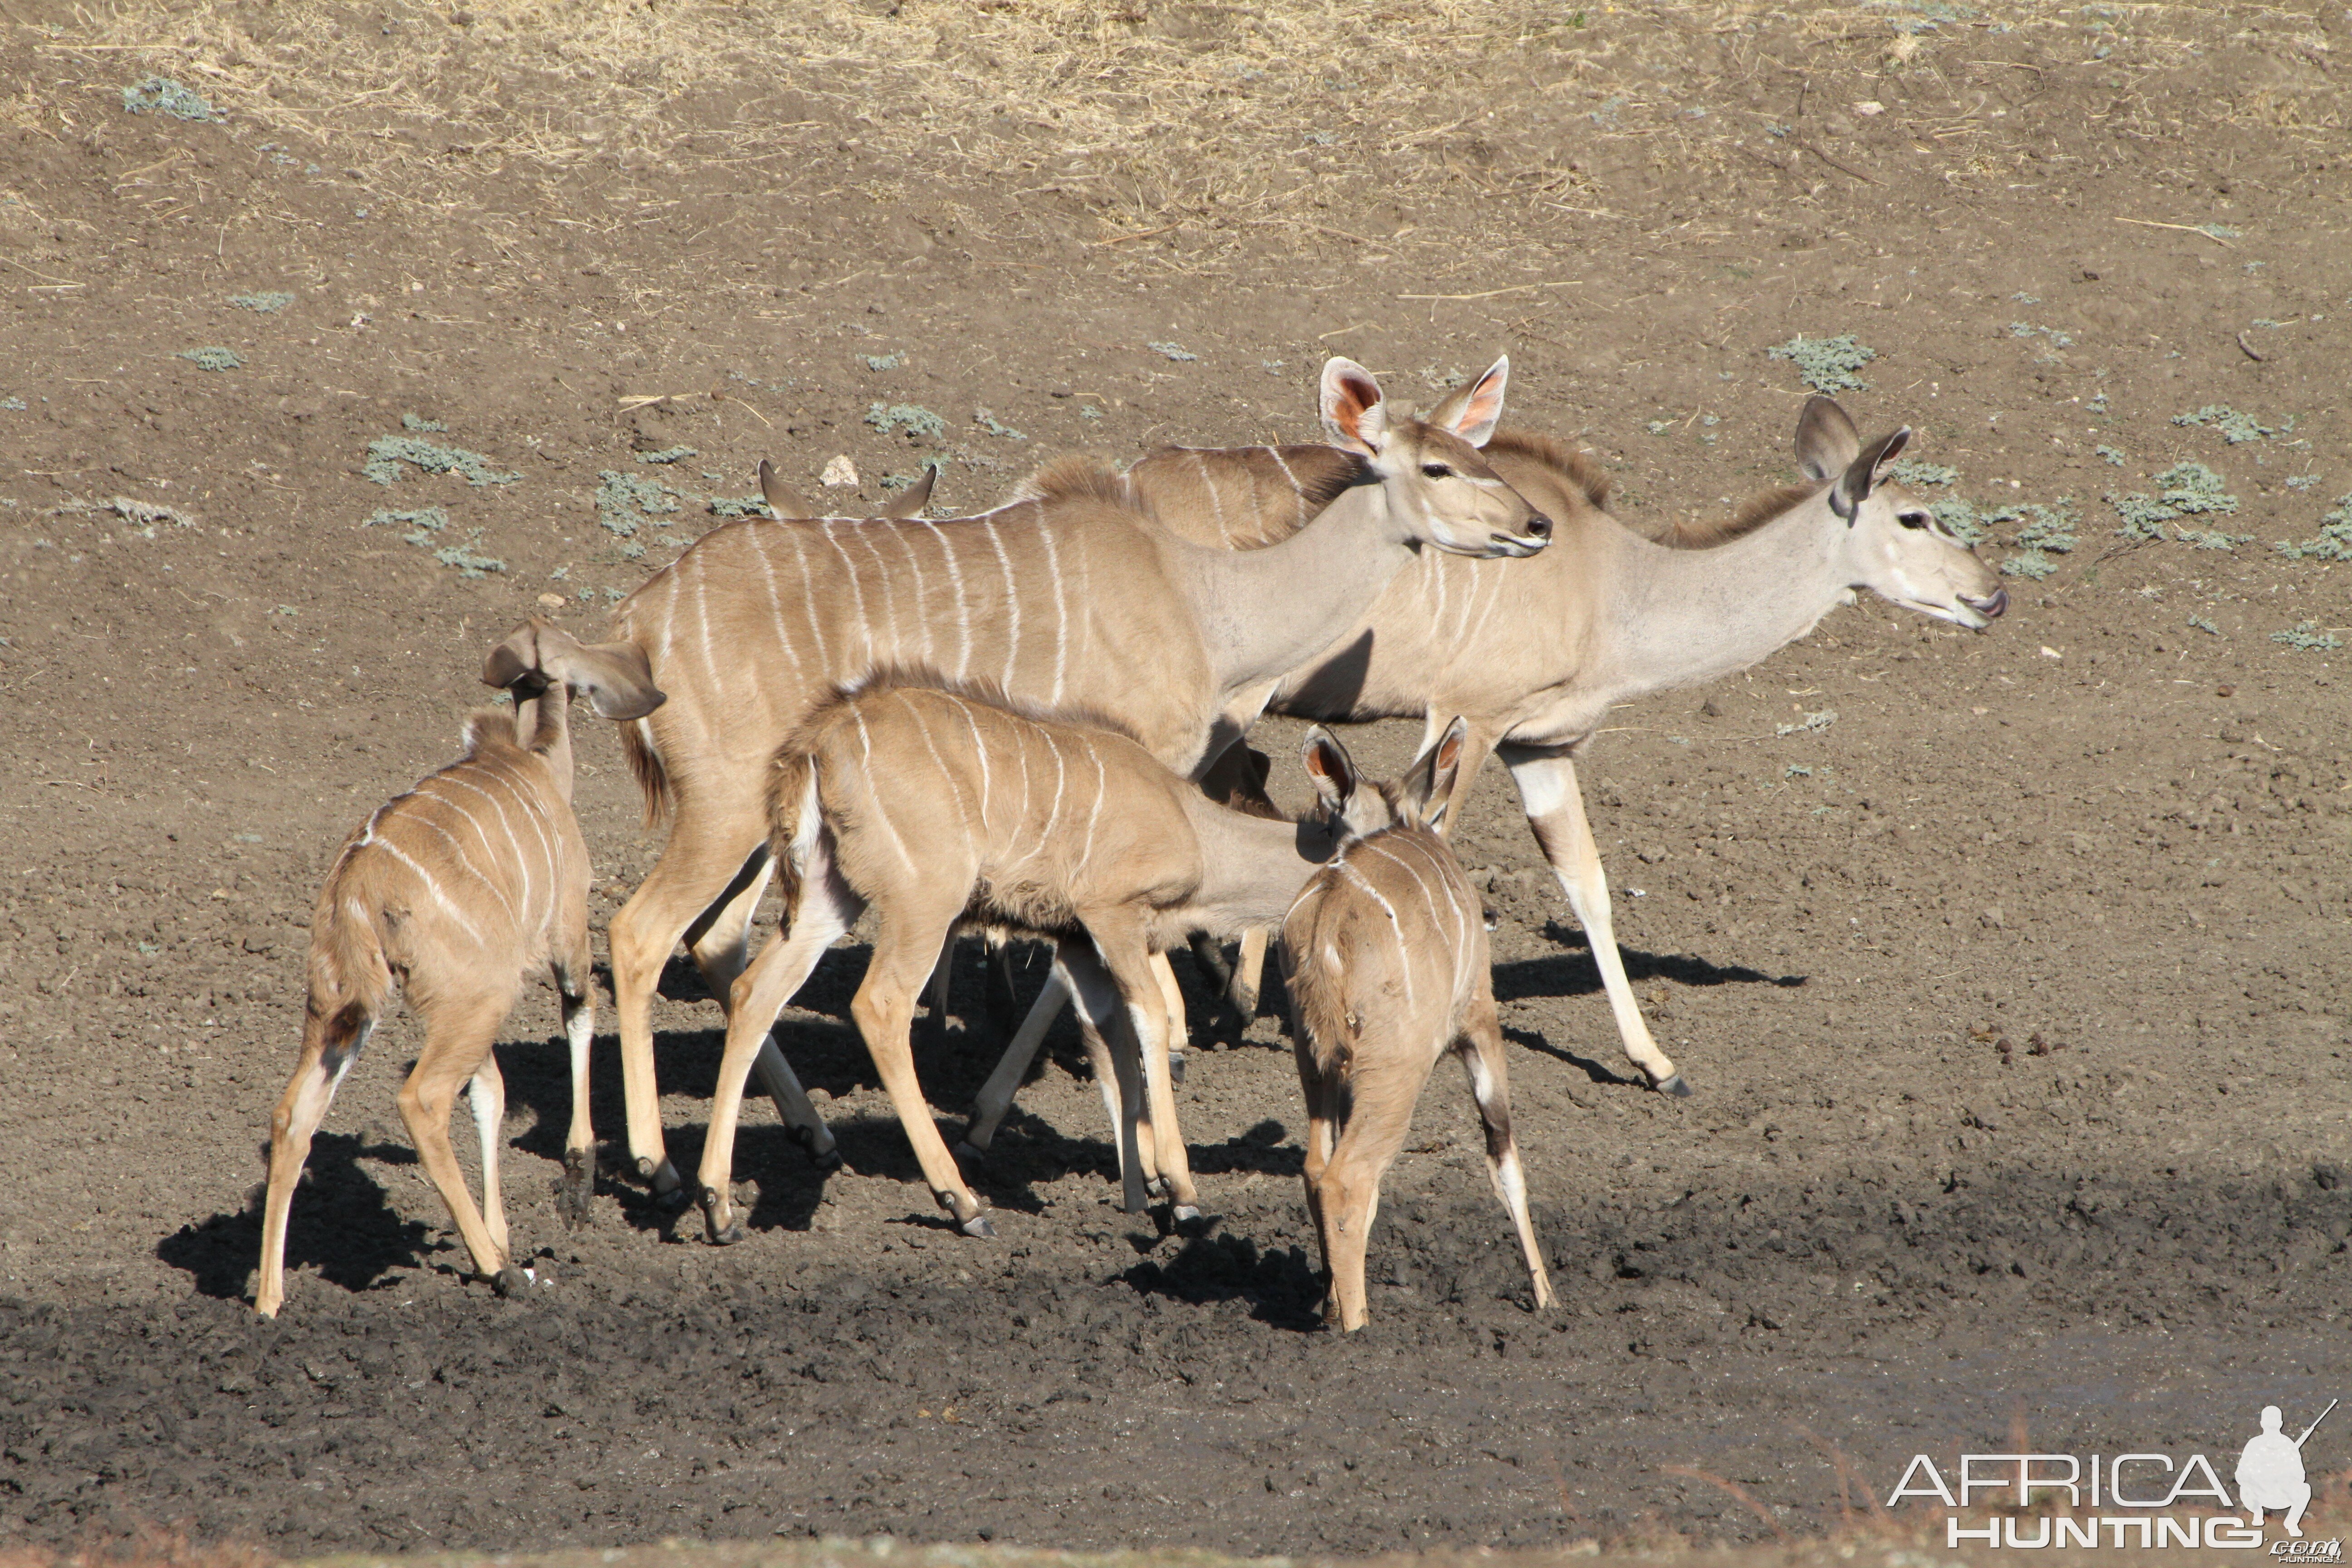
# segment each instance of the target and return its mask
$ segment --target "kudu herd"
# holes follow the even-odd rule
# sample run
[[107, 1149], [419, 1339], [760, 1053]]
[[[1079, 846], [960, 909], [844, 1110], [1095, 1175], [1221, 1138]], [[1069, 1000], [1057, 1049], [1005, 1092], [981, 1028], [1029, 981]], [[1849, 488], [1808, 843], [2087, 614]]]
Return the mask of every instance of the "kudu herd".
[[[482, 1277], [517, 1288], [498, 1178], [504, 1095], [491, 1046], [528, 973], [545, 965], [562, 998], [574, 1094], [558, 1211], [583, 1224], [597, 1174], [587, 1084], [593, 1027], [585, 847], [571, 809], [570, 698], [614, 721], [665, 848], [608, 930], [631, 1166], [658, 1194], [699, 1199], [711, 1241], [741, 1237], [729, 1184], [741, 1098], [753, 1074], [797, 1140], [823, 1163], [839, 1157], [772, 1031], [822, 954], [871, 910], [874, 943], [851, 1013], [936, 1199], [966, 1235], [993, 1234], [916, 1080], [909, 1022], [961, 929], [1050, 942], [1053, 973], [983, 1091], [961, 1152], [984, 1151], [1056, 1009], [1072, 999], [1115, 1134], [1127, 1207], [1165, 1195], [1177, 1226], [1199, 1217], [1171, 1068], [1187, 1026], [1168, 952], [1242, 942], [1230, 994], [1251, 1014], [1269, 940], [1278, 943], [1307, 1114], [1306, 1196], [1328, 1269], [1328, 1319], [1345, 1330], [1365, 1322], [1364, 1256], [1380, 1186], [1437, 1058], [1459, 1055], [1486, 1130], [1488, 1168], [1524, 1250], [1538, 1307], [1553, 1300], [1514, 1140], [1482, 904], [1444, 837], [1488, 754], [1500, 754], [1598, 963], [1627, 1055], [1657, 1089], [1690, 1092], [1633, 1004], [1572, 761], [1613, 704], [1738, 670], [1798, 637], [1857, 588], [1970, 628], [2005, 609], [1998, 576], [1886, 475], [1909, 430], [1865, 445], [1836, 403], [1811, 398], [1796, 434], [1804, 484], [1759, 497], [1721, 526], [1637, 533], [1608, 513], [1608, 481], [1584, 455], [1544, 437], [1502, 430], [1507, 360], [1415, 418], [1352, 361], [1330, 360], [1319, 380], [1326, 446], [1163, 449], [1122, 470], [1088, 458], [1049, 462], [992, 511], [926, 520], [930, 474], [877, 518], [820, 517], [761, 465], [771, 516], [716, 527], [615, 607], [609, 641], [587, 646], [537, 618], [492, 648], [482, 678], [514, 701], [467, 721], [466, 755], [378, 810], [343, 846], [316, 905], [303, 1051], [273, 1120], [257, 1309], [280, 1309], [289, 1208], [313, 1132], [392, 997], [404, 994], [427, 1036], [399, 1100], [410, 1133]], [[661, 971], [681, 938], [728, 1015], [726, 1046], [695, 1182], [670, 1164], [660, 1119], [650, 1005]], [[1318, 725], [1301, 753], [1319, 805], [1296, 821], [1273, 807], [1248, 730], [1268, 710], [1328, 722], [1420, 717], [1423, 752], [1395, 784], [1361, 784], [1343, 744]], [[467, 1195], [446, 1124], [464, 1082], [480, 1139], [483, 1205]], [[772, 880], [782, 903], [778, 936], [751, 963], [753, 918]]]

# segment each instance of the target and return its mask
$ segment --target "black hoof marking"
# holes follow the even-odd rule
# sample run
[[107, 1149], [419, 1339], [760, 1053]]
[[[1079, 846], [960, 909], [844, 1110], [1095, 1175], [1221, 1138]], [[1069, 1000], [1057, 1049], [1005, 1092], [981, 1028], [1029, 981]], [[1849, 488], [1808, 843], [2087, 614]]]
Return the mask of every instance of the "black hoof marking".
[[509, 1298], [523, 1294], [529, 1288], [530, 1280], [520, 1268], [510, 1263], [499, 1269], [491, 1281], [494, 1291], [502, 1298]]
[[812, 1163], [819, 1173], [827, 1174], [842, 1170], [845, 1164], [844, 1159], [836, 1148], [811, 1155]]
[[706, 1237], [710, 1245], [722, 1247], [734, 1245], [745, 1239], [746, 1233], [740, 1218], [721, 1226], [719, 1216], [724, 1201], [716, 1190], [705, 1189], [699, 1194], [698, 1202], [705, 1218]]
[[982, 1213], [960, 1223], [958, 1228], [965, 1236], [981, 1238], [993, 1238], [996, 1233], [992, 1225], [985, 1215]]
[[1668, 1079], [1655, 1085], [1657, 1091], [1675, 1098], [1689, 1098], [1694, 1093], [1682, 1074], [1678, 1072]]
[[1171, 1051], [1169, 1064], [1171, 1082], [1174, 1085], [1181, 1085], [1185, 1081], [1186, 1067], [1185, 1054], [1181, 1051]]
[[966, 1139], [958, 1143], [950, 1152], [960, 1163], [985, 1163], [987, 1156], [986, 1151]]

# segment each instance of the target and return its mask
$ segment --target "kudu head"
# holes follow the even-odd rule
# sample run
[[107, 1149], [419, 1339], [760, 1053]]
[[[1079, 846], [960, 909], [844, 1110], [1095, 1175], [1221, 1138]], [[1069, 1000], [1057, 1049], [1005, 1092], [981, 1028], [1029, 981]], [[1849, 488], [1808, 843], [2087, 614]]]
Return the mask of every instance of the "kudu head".
[[571, 771], [566, 709], [570, 695], [583, 696], [598, 717], [625, 721], [645, 717], [667, 701], [666, 694], [655, 686], [646, 654], [632, 642], [583, 645], [546, 618], [535, 616], [488, 651], [481, 677], [484, 684], [508, 690], [515, 704], [516, 742], [523, 748], [547, 753], [568, 795]]
[[1390, 507], [1416, 542], [1472, 557], [1528, 557], [1547, 545], [1552, 521], [1535, 510], [1497, 474], [1479, 451], [1501, 417], [1508, 370], [1507, 355], [1471, 384], [1449, 395], [1426, 420], [1391, 407], [1370, 373], [1351, 360], [1334, 357], [1322, 369], [1319, 405], [1325, 428], [1335, 445], [1364, 457], [1370, 477], [1386, 491]]
[[1817, 395], [1808, 399], [1800, 419], [1795, 443], [1801, 468], [1811, 480], [1832, 481], [1827, 497], [1830, 507], [1847, 525], [1842, 553], [1854, 586], [1867, 588], [1895, 604], [1976, 631], [2004, 613], [2009, 599], [1997, 573], [1934, 517], [1926, 502], [1885, 475], [1909, 440], [1912, 431], [1905, 426], [1864, 447], [1853, 421], [1833, 399]]
[[1457, 716], [1434, 743], [1414, 760], [1396, 781], [1366, 785], [1343, 743], [1332, 732], [1319, 725], [1311, 728], [1302, 742], [1302, 762], [1316, 788], [1326, 825], [1339, 844], [1394, 826], [1415, 826], [1441, 832], [1465, 746], [1467, 720]]

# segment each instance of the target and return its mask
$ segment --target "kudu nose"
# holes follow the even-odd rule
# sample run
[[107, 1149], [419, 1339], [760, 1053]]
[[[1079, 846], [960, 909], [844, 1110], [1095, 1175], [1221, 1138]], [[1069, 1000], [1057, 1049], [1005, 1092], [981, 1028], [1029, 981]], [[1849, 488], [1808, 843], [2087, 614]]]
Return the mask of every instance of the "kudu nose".
[[1547, 540], [1551, 536], [1553, 524], [1549, 518], [1539, 513], [1532, 516], [1524, 527], [1525, 535], [1538, 539]]
[[2009, 598], [2005, 586], [1998, 586], [1990, 597], [1980, 600], [1961, 595], [1963, 602], [1988, 619], [2000, 618], [2008, 607]]

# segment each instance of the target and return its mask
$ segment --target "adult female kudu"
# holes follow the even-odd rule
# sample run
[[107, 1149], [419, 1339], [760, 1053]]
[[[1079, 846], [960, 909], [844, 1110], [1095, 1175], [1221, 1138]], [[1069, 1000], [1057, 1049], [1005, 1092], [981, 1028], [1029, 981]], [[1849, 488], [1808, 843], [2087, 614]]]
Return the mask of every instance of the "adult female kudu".
[[[571, 805], [572, 770], [568, 722], [569, 693], [581, 691], [602, 718], [637, 720], [664, 701], [636, 648], [617, 643], [585, 647], [537, 616], [490, 651], [482, 679], [513, 692], [513, 713], [478, 712], [466, 725], [466, 756], [378, 809], [343, 846], [324, 881], [313, 919], [303, 1043], [297, 1068], [274, 1113], [257, 1310], [274, 1317], [283, 1301], [283, 1266], [289, 1205], [318, 1125], [396, 991], [404, 994], [427, 1038], [399, 1096], [400, 1110], [427, 1174], [444, 1199], [480, 1274], [505, 1294], [521, 1282], [510, 1260], [498, 1170], [504, 1089], [491, 1047], [529, 971], [547, 964], [559, 992], [572, 1064], [572, 1112], [558, 1204], [572, 1224], [584, 1220], [595, 1164], [586, 1074], [593, 1024], [587, 900], [589, 857]], [[457, 1088], [467, 1083], [480, 1144], [484, 1207], [475, 1209], [450, 1144], [447, 1124]]]
[[1239, 694], [1265, 689], [1346, 630], [1423, 547], [1483, 556], [1528, 556], [1545, 545], [1551, 526], [1507, 487], [1476, 451], [1502, 413], [1504, 364], [1473, 385], [1444, 424], [1390, 416], [1375, 379], [1349, 360], [1330, 361], [1320, 380], [1326, 427], [1352, 452], [1349, 471], [1314, 522], [1265, 550], [1238, 553], [1192, 543], [1173, 523], [1130, 510], [1112, 489], [1084, 488], [955, 521], [746, 521], [715, 529], [615, 608], [615, 634], [643, 650], [670, 701], [622, 733], [652, 815], [673, 817], [658, 864], [610, 925], [632, 1156], [659, 1191], [679, 1185], [664, 1152], [653, 1064], [650, 1009], [655, 980], [682, 934], [717, 995], [727, 996], [742, 969], [751, 918], [772, 868], [767, 853], [762, 783], [776, 749], [830, 692], [893, 663], [937, 668], [953, 679], [989, 679], [1022, 700], [1092, 707], [1128, 723], [1161, 762], [1189, 776], [1207, 767], [1255, 714], [1234, 710]]
[[[1308, 881], [1283, 921], [1281, 949], [1293, 1020], [1294, 1045], [1308, 1115], [1304, 1175], [1329, 1281], [1326, 1319], [1349, 1332], [1366, 1322], [1365, 1258], [1383, 1174], [1404, 1145], [1419, 1095], [1438, 1058], [1451, 1051], [1462, 1061], [1485, 1128], [1487, 1171], [1520, 1239], [1538, 1308], [1554, 1304], [1548, 1273], [1528, 1210], [1525, 1181], [1511, 1131], [1507, 1068], [1481, 902], [1438, 829], [1443, 824], [1465, 752], [1465, 723], [1457, 718], [1396, 785], [1382, 786], [1395, 822], [1369, 837], [1353, 837]], [[1355, 791], [1353, 770], [1343, 747], [1318, 728], [1307, 739], [1307, 764], [1320, 793]]]
[[[1485, 449], [1496, 470], [1556, 520], [1555, 542], [1543, 558], [1505, 574], [1427, 556], [1395, 579], [1358, 624], [1263, 698], [1274, 710], [1328, 721], [1422, 716], [1428, 739], [1454, 714], [1467, 719], [1467, 752], [1454, 788], [1465, 791], [1490, 751], [1498, 752], [1518, 787], [1530, 826], [1587, 934], [1628, 1057], [1660, 1090], [1687, 1093], [1681, 1072], [1650, 1037], [1616, 946], [1606, 881], [1575, 777], [1574, 759], [1615, 703], [1733, 674], [1803, 636], [1860, 587], [1937, 619], [1980, 630], [2008, 605], [1997, 573], [1937, 522], [1923, 502], [1884, 475], [1911, 436], [1906, 426], [1864, 447], [1850, 418], [1832, 399], [1812, 396], [1799, 418], [1795, 449], [1808, 483], [1759, 496], [1720, 526], [1678, 526], [1652, 540], [1607, 513], [1607, 478], [1584, 456], [1543, 437], [1504, 430]], [[1204, 485], [1221, 489], [1222, 520], [1194, 537], [1229, 537], [1244, 548], [1281, 537], [1301, 508], [1262, 479], [1274, 460], [1308, 485], [1335, 461], [1323, 447], [1154, 453], [1123, 476], [1125, 492], [1149, 509], [1164, 489], [1188, 499], [1165, 515], [1193, 530]], [[1051, 984], [981, 1096], [966, 1142], [984, 1150], [1061, 995]], [[1081, 468], [1064, 463], [1040, 474], [1035, 489], [1083, 481]], [[1247, 947], [1236, 1000], [1255, 1001]], [[1240, 502], [1251, 493], [1273, 496], [1264, 511], [1248, 518]]]
[[[1216, 805], [1113, 721], [1065, 707], [1051, 714], [1007, 701], [1000, 692], [913, 672], [888, 675], [824, 704], [778, 752], [769, 779], [770, 849], [785, 878], [789, 922], [732, 988], [728, 1038], [698, 1173], [711, 1239], [738, 1239], [728, 1185], [743, 1080], [776, 1018], [826, 949], [870, 907], [877, 916], [873, 952], [851, 1010], [935, 1197], [968, 1236], [993, 1231], [944, 1144], [915, 1076], [908, 1033], [913, 1005], [949, 933], [968, 920], [1049, 936], [1096, 1032], [1111, 1037], [1114, 1062], [1097, 1071], [1118, 1130], [1127, 1206], [1143, 1207], [1147, 1170], [1164, 1177], [1178, 1222], [1199, 1215], [1167, 1073], [1169, 1008], [1150, 954], [1198, 930], [1226, 936], [1279, 920], [1345, 830], [1359, 833], [1390, 820], [1385, 797], [1366, 796], [1377, 818], [1350, 817], [1354, 791], [1332, 794], [1324, 816], [1295, 824]], [[1148, 1096], [1151, 1149], [1139, 1142]]]

